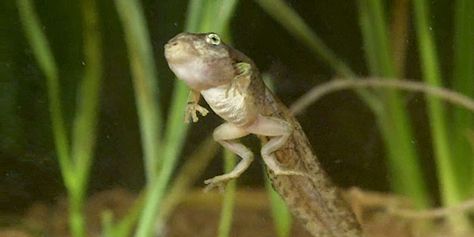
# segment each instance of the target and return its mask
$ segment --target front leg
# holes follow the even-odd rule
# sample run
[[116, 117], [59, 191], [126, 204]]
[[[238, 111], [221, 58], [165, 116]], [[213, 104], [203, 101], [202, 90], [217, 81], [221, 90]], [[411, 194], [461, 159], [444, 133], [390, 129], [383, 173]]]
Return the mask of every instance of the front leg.
[[236, 73], [235, 77], [231, 80], [231, 85], [226, 92], [226, 97], [228, 97], [230, 92], [232, 96], [240, 95], [244, 94], [247, 90], [249, 86], [251, 81], [252, 73], [253, 73], [251, 64], [243, 62], [239, 62], [239, 63], [234, 64], [234, 69]]
[[197, 122], [198, 120], [197, 112], [199, 112], [202, 116], [206, 116], [208, 114], [208, 110], [198, 104], [200, 99], [200, 92], [193, 90], [191, 90], [188, 95], [188, 99], [185, 111], [185, 118], [184, 116], [185, 123], [189, 123], [191, 118], [193, 122]]
[[247, 131], [254, 134], [264, 136], [271, 137], [269, 141], [261, 148], [261, 154], [264, 161], [268, 169], [272, 171], [276, 175], [293, 175], [304, 176], [310, 178], [312, 177], [308, 174], [297, 170], [290, 170], [282, 168], [276, 158], [274, 153], [284, 146], [291, 135], [293, 131], [293, 127], [285, 121], [278, 118], [270, 117], [260, 115], [257, 119], [254, 124], [247, 128]]
[[224, 147], [228, 149], [242, 158], [242, 159], [231, 172], [208, 179], [203, 183], [207, 184], [206, 190], [209, 190], [215, 187], [222, 187], [224, 184], [232, 179], [238, 178], [249, 166], [253, 160], [253, 153], [245, 146], [237, 141], [238, 138], [248, 135], [249, 133], [242, 128], [238, 127], [231, 123], [224, 123], [215, 129], [213, 133], [214, 140], [220, 143]]

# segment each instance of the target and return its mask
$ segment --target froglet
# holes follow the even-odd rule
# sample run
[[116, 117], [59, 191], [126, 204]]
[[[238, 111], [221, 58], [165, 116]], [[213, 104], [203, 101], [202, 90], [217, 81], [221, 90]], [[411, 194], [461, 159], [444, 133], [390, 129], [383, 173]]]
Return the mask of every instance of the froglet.
[[231, 172], [206, 180], [208, 187], [218, 186], [238, 177], [248, 168], [254, 158], [252, 151], [239, 142], [239, 138], [252, 134], [257, 135], [262, 142], [261, 155], [274, 188], [282, 197], [294, 215], [300, 220], [314, 237], [362, 237], [361, 228], [348, 204], [344, 201], [339, 190], [330, 180], [312, 151], [311, 146], [300, 125], [287, 108], [265, 85], [255, 64], [251, 59], [239, 51], [224, 43], [216, 33], [180, 33], [169, 41], [165, 46], [165, 56], [171, 70], [190, 87], [190, 92], [184, 120], [198, 122], [198, 113], [204, 116], [209, 112], [198, 104], [202, 96], [214, 112], [226, 121], [214, 130], [213, 135], [214, 139], [226, 148], [239, 156], [241, 160]]

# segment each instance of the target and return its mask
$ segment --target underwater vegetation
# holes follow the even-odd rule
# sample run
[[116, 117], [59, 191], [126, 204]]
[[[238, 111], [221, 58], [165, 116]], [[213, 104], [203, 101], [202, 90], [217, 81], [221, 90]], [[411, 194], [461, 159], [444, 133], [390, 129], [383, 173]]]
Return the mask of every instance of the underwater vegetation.
[[[350, 85], [351, 92], [338, 92], [320, 101], [313, 100], [297, 114], [319, 158], [335, 182], [345, 187], [352, 186], [379, 191], [375, 193], [353, 189], [347, 193], [356, 213], [363, 214], [370, 210], [381, 210], [382, 214], [370, 212], [375, 218], [368, 220], [369, 236], [411, 236], [414, 232], [429, 233], [421, 236], [472, 236], [472, 199], [474, 192], [474, 119], [472, 111], [461, 106], [457, 96], [474, 97], [474, 2], [470, 0], [440, 1], [414, 0], [380, 1], [376, 0], [338, 1], [327, 3], [320, 1], [246, 0], [200, 0], [156, 1], [116, 0], [64, 2], [60, 1], [8, 0], [0, 3], [4, 15], [0, 24], [0, 178], [0, 227], [15, 227], [37, 236], [48, 233], [48, 229], [28, 226], [21, 215], [36, 200], [56, 206], [56, 213], [68, 213], [55, 218], [62, 221], [69, 236], [154, 236], [167, 233], [170, 219], [182, 201], [197, 196], [219, 207], [214, 235], [231, 236], [240, 217], [241, 202], [250, 203], [254, 193], [242, 191], [243, 184], [261, 189], [262, 169], [251, 170], [238, 180], [229, 183], [220, 199], [213, 194], [196, 193], [193, 189], [204, 187], [200, 179], [222, 173], [220, 163], [213, 157], [224, 157], [224, 170], [231, 170], [237, 158], [222, 149], [212, 140], [211, 130], [222, 121], [212, 116], [207, 122], [191, 125], [182, 123], [189, 89], [171, 74], [163, 57], [163, 44], [179, 32], [216, 32], [226, 41], [253, 58], [278, 95], [288, 106], [323, 81], [376, 79], [387, 81], [417, 81], [433, 88], [446, 88], [459, 93], [441, 97], [429, 93], [415, 94], [378, 86], [361, 87]], [[292, 220], [291, 213], [265, 180], [273, 223], [271, 228], [277, 236], [308, 236]], [[109, 206], [94, 209], [99, 196], [125, 208], [120, 212]], [[376, 219], [392, 229], [377, 230]], [[123, 191], [115, 186], [124, 187], [133, 191]]]

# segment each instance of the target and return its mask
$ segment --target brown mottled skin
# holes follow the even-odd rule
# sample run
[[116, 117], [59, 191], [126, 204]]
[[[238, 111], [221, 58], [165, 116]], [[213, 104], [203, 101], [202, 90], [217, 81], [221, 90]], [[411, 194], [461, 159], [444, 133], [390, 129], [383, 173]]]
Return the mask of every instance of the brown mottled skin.
[[362, 236], [361, 228], [348, 204], [344, 201], [337, 187], [333, 185], [312, 151], [311, 146], [300, 125], [289, 111], [265, 85], [254, 62], [242, 53], [223, 43], [215, 33], [181, 33], [169, 41], [165, 47], [165, 53], [168, 63], [179, 79], [184, 80], [191, 89], [187, 112], [187, 119], [198, 120], [196, 112], [206, 115], [208, 111], [198, 105], [200, 93], [204, 97], [212, 109], [227, 122], [214, 131], [214, 138], [224, 146], [240, 156], [242, 160], [232, 172], [207, 180], [206, 183], [211, 187], [217, 186], [239, 176], [250, 164], [253, 159], [251, 151], [238, 142], [238, 138], [251, 134], [257, 135], [263, 143], [261, 154], [266, 166], [268, 174], [274, 188], [282, 197], [294, 215], [303, 222], [307, 229], [315, 237], [357, 237]]

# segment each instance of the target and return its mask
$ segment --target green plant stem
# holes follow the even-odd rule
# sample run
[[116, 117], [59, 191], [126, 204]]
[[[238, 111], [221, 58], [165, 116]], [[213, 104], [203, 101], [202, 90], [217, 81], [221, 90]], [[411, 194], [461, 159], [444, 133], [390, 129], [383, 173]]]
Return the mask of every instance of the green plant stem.
[[[219, 8], [217, 11], [217, 19], [231, 19], [233, 13], [234, 13], [236, 6], [238, 2], [237, 0], [221, 0], [219, 4], [218, 3]], [[215, 21], [214, 19], [215, 24], [214, 29], [219, 32], [225, 35], [228, 35], [228, 32], [222, 32], [229, 29], [227, 26], [229, 22], [228, 21]]]
[[[455, 11], [454, 54], [454, 66], [452, 84], [453, 89], [469, 97], [474, 97], [474, 45], [472, 42], [474, 38], [474, 28], [471, 26], [474, 21], [474, 1], [470, 0], [456, 0]], [[453, 152], [456, 158], [453, 162], [455, 162], [455, 169], [457, 172], [457, 182], [459, 185], [461, 193], [463, 199], [474, 195], [474, 160], [472, 151], [468, 139], [468, 131], [473, 129], [474, 122], [474, 118], [473, 114], [463, 110], [455, 108], [452, 115], [451, 129], [452, 133], [451, 136], [453, 143]], [[464, 187], [472, 187], [470, 188], [462, 188]]]
[[186, 22], [185, 30], [188, 31], [193, 32], [197, 31], [201, 28], [202, 20], [202, 19], [204, 15], [204, 8], [207, 3], [207, 0], [189, 0], [188, 7]]
[[[151, 46], [142, 9], [138, 1], [116, 0], [115, 3], [125, 31], [128, 49], [133, 75], [134, 86], [138, 109], [144, 154], [145, 167], [147, 179], [147, 183], [144, 207], [140, 216], [135, 236], [151, 236], [153, 227], [153, 224], [159, 204], [174, 167], [175, 159], [175, 155], [169, 150], [176, 146], [180, 147], [184, 139], [183, 133], [186, 129], [186, 126], [172, 127], [168, 127], [165, 137], [165, 141], [162, 141], [160, 136], [162, 123], [159, 106], [156, 102], [156, 73], [155, 64], [153, 60]], [[180, 137], [172, 143], [169, 138], [170, 134], [177, 133]], [[181, 119], [171, 116], [168, 121], [168, 124]], [[158, 151], [161, 150], [161, 160], [158, 161]], [[174, 106], [169, 113], [176, 113]], [[180, 95], [174, 95], [182, 99], [183, 93]], [[159, 174], [156, 173], [157, 169], [161, 169]], [[180, 111], [185, 111], [182, 105]], [[183, 105], [186, 103], [181, 101]]]
[[[185, 137], [188, 125], [183, 125], [183, 119], [184, 111], [187, 99], [188, 90], [185, 84], [181, 80], [176, 80], [173, 98], [170, 109], [163, 142], [163, 159], [160, 171], [156, 179], [149, 183], [147, 188], [148, 192], [145, 203], [144, 209], [140, 217], [135, 237], [145, 237], [151, 235], [157, 215], [170, 179], [176, 165], [177, 158], [185, 141]], [[189, 32], [206, 31], [212, 31], [219, 32], [219, 29], [214, 29], [204, 28], [203, 19], [205, 18], [204, 13], [209, 14], [213, 16], [217, 15], [217, 12], [210, 12], [204, 7], [212, 1], [205, 2], [201, 0], [190, 0], [188, 7], [188, 17], [185, 31]], [[218, 19], [224, 22], [223, 26], [227, 26], [230, 19]], [[221, 8], [210, 8], [217, 10]], [[228, 18], [232, 15], [228, 13]], [[195, 21], [199, 21], [198, 25]], [[217, 4], [218, 2], [213, 3]]]
[[[232, 226], [233, 212], [235, 204], [235, 199], [237, 183], [235, 182], [238, 181], [234, 179], [227, 184], [223, 199], [223, 201], [218, 229], [218, 237], [226, 237], [230, 236], [231, 226]], [[224, 150], [224, 167], [225, 173], [230, 172], [234, 167], [236, 163], [235, 160], [237, 157], [231, 152], [227, 150]]]
[[102, 69], [102, 52], [98, 18], [96, 6], [94, 0], [84, 0], [82, 9], [84, 25], [84, 54], [86, 66], [84, 76], [79, 86], [79, 100], [73, 125], [72, 154], [74, 165], [73, 169], [76, 175], [76, 185], [72, 186], [69, 191], [70, 219], [70, 227], [73, 236], [78, 237], [86, 236], [86, 228], [85, 217], [83, 212], [89, 177], [94, 151], [96, 136], [96, 130]]
[[78, 177], [80, 189], [84, 190], [86, 189], [95, 146], [99, 105], [99, 96], [101, 84], [102, 72], [102, 49], [98, 15], [95, 1], [91, 0], [83, 0], [83, 6], [84, 38], [84, 56], [85, 68], [84, 76], [79, 86], [79, 101], [73, 126], [73, 137], [72, 150], [73, 160]]
[[[164, 142], [162, 160], [163, 158], [162, 166], [157, 178], [148, 183], [148, 195], [147, 195], [143, 212], [140, 217], [135, 235], [137, 237], [146, 237], [151, 235], [154, 224], [154, 222], [158, 212], [158, 207], [160, 206], [173, 171], [179, 151], [183, 144], [188, 126], [187, 124], [183, 124], [183, 111], [184, 111], [187, 99], [187, 89], [185, 85], [182, 81], [175, 81], [175, 86], [173, 98], [170, 109], [168, 121], [166, 128]], [[202, 1], [200, 0], [195, 1], [191, 0], [189, 3], [188, 15], [193, 17], [192, 20], [198, 20], [201, 16], [202, 7], [201, 6]], [[193, 29], [192, 27], [199, 27], [196, 23], [189, 20], [187, 23], [186, 31], [196, 31], [197, 28]]]
[[[462, 201], [462, 197], [456, 177], [457, 172], [455, 169], [454, 157], [449, 144], [446, 119], [447, 117], [444, 106], [439, 99], [431, 98], [427, 98], [428, 106], [428, 113], [431, 123], [431, 128], [434, 152], [435, 156], [440, 185], [440, 189], [442, 201], [445, 206], [452, 206]], [[441, 72], [439, 66], [438, 60], [432, 33], [432, 27], [428, 20], [429, 10], [426, 0], [414, 0], [415, 22], [418, 39], [419, 51], [421, 55], [423, 79], [426, 83], [437, 86], [442, 86]], [[468, 229], [468, 221], [463, 214], [450, 216], [449, 220], [452, 226], [453, 230], [456, 234], [461, 234]]]
[[86, 224], [83, 213], [84, 207], [84, 193], [78, 188], [75, 189], [68, 192], [69, 217], [69, 225], [70, 231], [72, 236], [77, 237], [82, 237], [86, 236]]
[[265, 174], [265, 185], [267, 192], [269, 196], [271, 207], [271, 211], [275, 227], [276, 233], [278, 237], [289, 237], [291, 233], [292, 219], [291, 214], [284, 201], [280, 196], [273, 188], [269, 179]]
[[[413, 199], [418, 207], [424, 207], [428, 206], [428, 192], [422, 176], [423, 172], [414, 146], [411, 142], [413, 139], [413, 135], [409, 121], [409, 116], [405, 112], [403, 103], [397, 93], [393, 92], [381, 94], [384, 99], [385, 106], [381, 113], [376, 114], [377, 122], [381, 131], [388, 153], [389, 168], [391, 171], [391, 180], [393, 188], [399, 193], [405, 194]], [[394, 79], [398, 76], [395, 69], [392, 54], [390, 47], [389, 34], [384, 14], [384, 8], [381, 2], [377, 0], [359, 0], [360, 18], [361, 26], [363, 33], [367, 58], [371, 75]]]
[[[441, 187], [441, 194], [444, 205], [451, 205], [459, 202], [460, 198], [456, 182], [456, 172], [451, 161], [453, 157], [449, 148], [449, 144], [446, 123], [446, 115], [444, 107], [439, 99], [428, 97], [428, 112], [431, 123], [431, 129], [433, 141], [433, 145], [437, 166]], [[421, 55], [421, 59], [423, 78], [425, 82], [435, 86], [442, 86], [441, 73], [432, 34], [432, 27], [428, 20], [429, 13], [428, 6], [425, 0], [414, 0], [415, 22], [418, 39], [419, 51]]]
[[186, 162], [180, 170], [177, 175], [165, 197], [161, 205], [160, 211], [156, 222], [158, 227], [164, 226], [165, 222], [169, 217], [178, 204], [182, 201], [189, 191], [189, 190], [205, 169], [212, 158], [216, 155], [219, 146], [210, 135], [209, 137], [205, 139], [191, 156], [185, 158]]
[[41, 29], [41, 24], [39, 19], [35, 12], [34, 7], [30, 0], [17, 0], [17, 6], [27, 39], [33, 51], [33, 54], [40, 68], [46, 77], [48, 97], [49, 106], [51, 118], [54, 141], [62, 176], [65, 183], [66, 187], [71, 187], [73, 178], [71, 175], [71, 161], [69, 151], [69, 143], [66, 131], [64, 118], [61, 105], [61, 90], [58, 77], [58, 70], [48, 42], [44, 34]]
[[147, 194], [143, 211], [140, 216], [135, 236], [138, 237], [144, 237], [151, 236], [156, 217], [170, 179], [175, 167], [177, 158], [180, 150], [183, 145], [188, 125], [183, 125], [183, 118], [187, 97], [187, 89], [185, 85], [182, 81], [176, 81], [173, 98], [170, 110], [163, 143], [162, 160], [161, 168], [156, 178], [153, 179], [147, 183]]
[[22, 0], [17, 2], [19, 11], [24, 25], [26, 34], [38, 63], [46, 77], [55, 144], [63, 178], [68, 193], [69, 203], [69, 220], [72, 236], [79, 237], [85, 236], [86, 230], [83, 210], [90, 168], [92, 161], [95, 141], [99, 91], [102, 70], [101, 63], [102, 59], [100, 34], [98, 28], [98, 17], [94, 1], [88, 0], [83, 2], [83, 11], [85, 39], [84, 52], [86, 65], [84, 77], [80, 84], [78, 108], [74, 123], [72, 146], [72, 151], [69, 155], [69, 147], [61, 105], [60, 85], [58, 78], [58, 71], [46, 38], [40, 29], [39, 20], [34, 11], [33, 6], [29, 0]]
[[140, 125], [140, 131], [144, 156], [146, 176], [148, 182], [152, 181], [163, 160], [158, 158], [158, 151], [162, 150], [161, 142], [161, 129], [163, 124], [160, 105], [157, 101], [157, 97], [156, 92], [157, 88], [157, 76], [154, 59], [152, 53], [153, 52], [149, 38], [146, 21], [145, 21], [142, 8], [139, 1], [135, 0], [115, 0], [115, 4], [124, 28], [125, 35], [131, 66], [133, 77], [133, 82]]
[[185, 85], [180, 81], [179, 81], [173, 97], [173, 101], [170, 110], [171, 115], [169, 116], [166, 133], [164, 139], [163, 162], [162, 167], [156, 178], [148, 186], [148, 192], [143, 212], [139, 220], [136, 235], [138, 237], [143, 237], [151, 235], [154, 223], [160, 206], [172, 174], [174, 170], [179, 153], [184, 143], [186, 133], [188, 126], [183, 124], [184, 118], [183, 120], [184, 111], [187, 99], [187, 90]]

